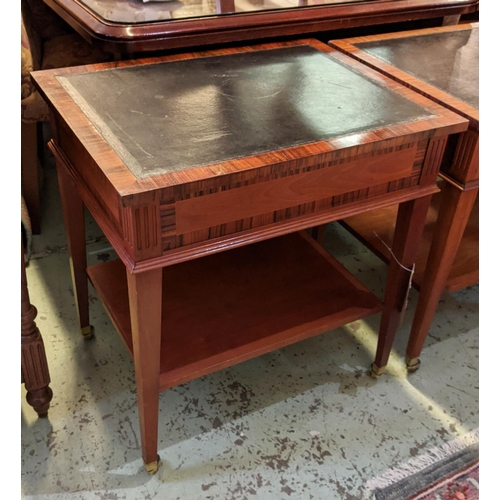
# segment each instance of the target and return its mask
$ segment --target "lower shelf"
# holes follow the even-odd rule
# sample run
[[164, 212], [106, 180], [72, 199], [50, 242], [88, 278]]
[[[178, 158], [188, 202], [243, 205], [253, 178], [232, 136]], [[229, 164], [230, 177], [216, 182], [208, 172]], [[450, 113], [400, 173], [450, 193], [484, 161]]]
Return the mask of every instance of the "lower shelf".
[[[364, 244], [384, 261], [388, 263], [390, 256], [388, 250], [374, 234], [375, 230], [382, 240], [391, 246], [397, 215], [397, 205], [368, 212], [345, 219], [340, 223]], [[478, 196], [472, 211], [446, 284], [445, 292], [451, 292], [456, 291], [479, 282], [479, 196]], [[426, 224], [420, 245], [417, 257], [414, 278], [414, 285], [419, 290], [424, 278], [426, 264], [431, 244], [440, 202], [440, 193], [436, 193], [432, 199], [432, 204], [427, 216]]]
[[[168, 267], [163, 269], [163, 295], [160, 391], [335, 328], [381, 311], [383, 304], [306, 233], [295, 233], [266, 241]], [[131, 325], [127, 289], [126, 269], [121, 261], [112, 261], [87, 268], [89, 277], [129, 351], [133, 353]]]

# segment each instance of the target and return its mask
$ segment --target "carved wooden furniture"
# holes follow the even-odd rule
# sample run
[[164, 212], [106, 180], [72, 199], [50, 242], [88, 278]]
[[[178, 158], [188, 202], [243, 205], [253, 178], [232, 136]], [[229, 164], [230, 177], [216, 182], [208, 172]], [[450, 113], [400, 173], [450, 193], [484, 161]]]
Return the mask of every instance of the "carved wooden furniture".
[[41, 227], [40, 205], [42, 172], [39, 167], [43, 160], [43, 153], [41, 145], [42, 123], [49, 120], [47, 105], [31, 83], [30, 72], [36, 70], [108, 61], [113, 58], [112, 54], [107, 54], [90, 45], [74, 31], [40, 0], [21, 0], [21, 172], [22, 192], [28, 208], [34, 234], [39, 234]]
[[134, 53], [235, 42], [293, 35], [301, 35], [343, 29], [436, 18], [443, 18], [445, 23], [449, 21], [456, 23], [461, 15], [477, 12], [479, 8], [479, 0], [298, 0], [294, 6], [290, 1], [279, 0], [252, 2], [245, 0], [188, 0], [158, 3], [153, 2], [143, 3], [137, 0], [43, 0], [89, 42], [108, 51], [118, 53]]
[[[451, 137], [440, 168], [442, 192], [434, 198], [432, 208], [429, 212], [422, 245], [419, 252], [414, 280], [420, 291], [419, 299], [407, 348], [406, 359], [409, 371], [415, 371], [420, 365], [420, 355], [441, 295], [445, 291], [454, 291], [479, 282], [479, 214], [477, 197], [479, 186], [479, 71], [479, 23], [405, 32], [330, 42], [336, 47], [357, 59], [467, 118], [469, 122], [468, 131]], [[374, 234], [374, 228], [385, 241], [390, 241], [395, 223], [397, 206], [347, 219], [342, 223], [385, 260], [390, 259], [387, 250]]]
[[50, 378], [43, 340], [34, 320], [37, 314], [37, 310], [30, 302], [26, 276], [23, 245], [21, 243], [21, 382], [24, 383], [27, 391], [26, 397], [27, 401], [34, 409], [40, 417], [46, 416], [52, 399], [53, 393], [49, 386], [50, 382]]
[[[400, 206], [394, 252], [401, 265], [411, 268], [431, 196], [437, 191], [436, 176], [448, 135], [465, 130], [468, 121], [314, 39], [128, 61], [33, 73], [34, 80], [50, 105], [55, 136], [50, 146], [56, 158], [80, 322], [83, 334], [90, 335], [87, 289], [87, 274], [134, 359], [144, 462], [149, 473], [157, 470], [158, 392], [383, 310], [380, 334], [382, 346], [392, 344], [410, 275], [396, 263], [391, 264], [384, 305], [302, 230], [343, 217], [399, 202]], [[117, 252], [119, 260], [86, 268], [83, 202], [87, 206]]]

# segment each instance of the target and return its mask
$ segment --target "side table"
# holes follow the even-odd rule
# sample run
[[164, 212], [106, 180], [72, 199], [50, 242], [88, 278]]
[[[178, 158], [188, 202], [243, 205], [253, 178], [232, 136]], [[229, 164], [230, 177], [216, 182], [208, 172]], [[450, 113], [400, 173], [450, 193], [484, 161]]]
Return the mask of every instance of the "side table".
[[[449, 135], [466, 130], [467, 120], [326, 45], [311, 39], [37, 72], [32, 76], [50, 106], [54, 138], [50, 145], [56, 159], [81, 329], [85, 335], [90, 335], [87, 275], [134, 359], [143, 459], [150, 474], [158, 469], [158, 392], [381, 311], [380, 343], [389, 353], [405, 300], [409, 277], [430, 200], [437, 190], [436, 175]], [[394, 203], [400, 204], [391, 265], [383, 304], [302, 230]], [[87, 206], [120, 258], [115, 261], [86, 268], [83, 202]]]
[[[450, 138], [439, 172], [443, 191], [434, 199], [433, 210], [429, 211], [426, 233], [418, 258], [418, 268], [415, 274], [415, 280], [420, 292], [406, 353], [406, 362], [410, 373], [420, 367], [420, 355], [443, 291], [454, 291], [479, 282], [479, 211], [478, 207], [479, 177], [479, 23], [473, 23], [335, 41], [329, 42], [335, 47], [410, 88], [467, 118], [469, 125], [467, 131]], [[374, 235], [374, 228], [380, 236], [390, 237], [395, 223], [396, 207], [349, 218], [342, 223], [371, 248], [388, 261], [391, 256]]]

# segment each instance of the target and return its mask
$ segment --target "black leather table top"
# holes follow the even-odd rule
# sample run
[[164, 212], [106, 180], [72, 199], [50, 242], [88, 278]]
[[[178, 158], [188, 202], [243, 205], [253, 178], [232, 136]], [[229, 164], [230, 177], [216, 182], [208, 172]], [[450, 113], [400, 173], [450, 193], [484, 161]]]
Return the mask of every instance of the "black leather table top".
[[390, 39], [356, 44], [358, 48], [398, 68], [478, 109], [479, 105], [479, 27], [474, 29]]
[[59, 81], [130, 170], [139, 178], [201, 166], [376, 129], [433, 116], [428, 110], [382, 86], [308, 45], [291, 47], [95, 71], [59, 77]]

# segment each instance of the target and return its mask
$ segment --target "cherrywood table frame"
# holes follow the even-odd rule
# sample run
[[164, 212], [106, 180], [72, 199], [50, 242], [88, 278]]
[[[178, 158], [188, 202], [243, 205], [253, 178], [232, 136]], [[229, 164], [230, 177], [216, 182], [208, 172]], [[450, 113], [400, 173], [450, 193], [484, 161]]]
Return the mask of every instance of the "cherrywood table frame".
[[194, 19], [177, 19], [157, 22], [139, 23], [114, 23], [103, 19], [76, 0], [43, 0], [48, 5], [90, 43], [98, 45], [104, 50], [116, 53], [134, 53], [235, 42], [293, 35], [304, 35], [316, 32], [442, 17], [457, 22], [460, 15], [477, 12], [479, 8], [479, 0], [376, 0], [355, 4], [343, 4], [305, 7], [202, 17]]
[[[162, 288], [165, 295], [162, 273], [174, 264], [181, 266], [200, 257], [209, 258], [239, 251], [246, 245], [266, 241], [358, 213], [396, 203], [400, 205], [393, 249], [396, 259], [405, 267], [412, 267], [431, 197], [437, 190], [436, 175], [449, 135], [466, 130], [466, 120], [345, 55], [313, 39], [207, 52], [35, 72], [32, 78], [50, 106], [54, 138], [50, 145], [56, 161], [80, 326], [83, 334], [90, 335], [84, 216], [84, 202], [126, 267], [129, 309], [118, 311], [106, 301], [110, 315], [133, 355], [136, 377], [143, 458], [149, 472], [155, 472], [159, 465], [157, 453], [158, 427], [158, 394], [161, 390], [325, 331], [382, 309], [369, 298], [366, 306], [302, 325], [273, 336], [271, 340], [262, 339], [219, 356], [209, 366], [204, 360], [172, 372], [161, 372]], [[102, 69], [307, 44], [427, 109], [433, 117], [370, 131], [177, 172], [137, 179], [123, 163], [63, 88], [56, 77]], [[388, 357], [404, 303], [410, 274], [394, 261], [390, 264], [380, 329], [380, 343]], [[250, 222], [241, 226], [227, 224], [225, 234], [221, 223], [209, 218], [221, 216], [214, 204], [204, 224], [206, 228], [218, 225], [219, 229], [207, 231], [180, 219], [180, 208], [195, 207], [197, 202], [225, 200], [229, 193], [238, 189], [251, 190], [258, 195], [247, 203], [256, 205], [253, 215], [244, 215], [251, 205], [224, 203], [227, 220], [245, 219]], [[299, 208], [282, 209], [282, 194], [289, 196], [290, 182], [312, 179], [329, 166], [336, 176], [328, 181], [331, 191], [325, 200], [325, 184], [317, 182], [293, 202]], [[269, 215], [260, 215], [258, 187], [278, 186], [274, 196], [280, 210], [271, 207]], [[109, 284], [90, 268], [88, 273], [103, 297]], [[316, 252], [338, 269], [331, 256], [311, 240]], [[365, 296], [369, 293], [353, 278], [343, 277]], [[124, 336], [123, 317], [130, 315], [131, 331]], [[352, 187], [362, 176], [364, 189]]]
[[[433, 86], [371, 55], [358, 47], [360, 43], [408, 37], [427, 34], [452, 32], [479, 28], [479, 23], [461, 25], [410, 31], [388, 34], [331, 41], [330, 45], [418, 92], [467, 118], [469, 122], [468, 130], [460, 134], [451, 151], [453, 160], [441, 164], [439, 175], [446, 181], [442, 191], [438, 218], [434, 227], [434, 234], [416, 309], [406, 353], [406, 362], [410, 372], [419, 369], [421, 352], [441, 296], [446, 287], [447, 281], [479, 191], [479, 113], [478, 109]], [[458, 283], [454, 283], [454, 290], [476, 283], [479, 277], [477, 269], [477, 273], [469, 273]], [[375, 363], [383, 367], [384, 359], [379, 346]]]

